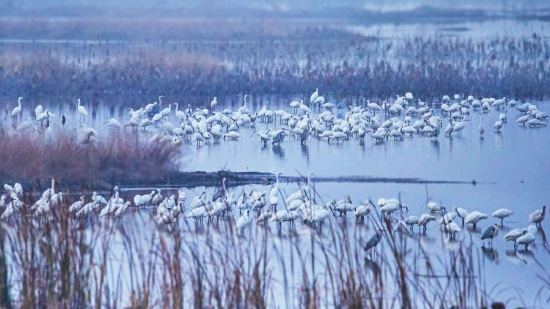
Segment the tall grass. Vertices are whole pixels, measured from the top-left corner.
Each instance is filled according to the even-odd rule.
[[[463,242],[455,249],[442,254],[434,254],[418,240],[391,232],[391,223],[373,219],[364,226],[348,224],[334,220],[321,228],[312,228],[298,224],[296,229],[283,228],[273,230],[268,227],[255,226],[241,233],[235,230],[233,219],[197,224],[182,220],[178,224],[156,226],[146,213],[130,211],[119,220],[104,218],[73,219],[66,210],[71,201],[67,190],[67,199],[53,213],[51,218],[33,218],[24,213],[9,222],[3,222],[0,229],[3,240],[0,245],[2,280],[2,307],[21,307],[78,308],[82,307],[183,308],[266,308],[289,307],[322,308],[451,308],[481,308],[496,300],[505,302],[510,299],[496,299],[499,290],[485,285],[481,253],[471,242]],[[365,232],[379,227],[385,228],[384,239],[371,255],[366,255],[362,248],[365,242]],[[441,242],[446,243],[448,238],[442,233]]]
[[[181,148],[174,147],[169,143],[148,143],[139,140],[137,134],[113,134],[103,137],[98,141],[82,145],[72,133],[61,133],[55,138],[55,142],[47,142],[43,135],[15,134],[5,130],[0,130],[0,162],[0,177],[5,181],[17,181],[23,179],[35,186],[46,180],[46,187],[52,177],[60,181],[85,188],[123,182],[129,183],[133,182],[162,180],[167,172],[178,170],[178,159],[181,154]]]
[[[267,34],[262,38],[226,39],[204,42],[191,41],[142,44],[133,42],[99,43],[74,43],[16,44],[4,43],[0,53],[0,94],[12,96],[75,94],[83,95],[114,94],[135,95],[154,94],[162,90],[172,96],[193,95],[218,96],[244,93],[261,94],[310,94],[316,87],[328,99],[328,95],[351,95],[386,98],[412,91],[416,96],[424,99],[456,94],[527,99],[540,99],[549,97],[550,69],[548,60],[550,49],[548,39],[539,37],[529,38],[496,37],[491,39],[445,38],[421,36],[392,40],[378,38],[337,35],[329,30],[309,30],[310,37],[302,40],[284,40]]]

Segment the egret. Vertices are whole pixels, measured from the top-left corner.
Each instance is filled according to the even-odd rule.
[[[310,97],[310,103],[312,103],[319,97],[318,88],[317,88],[315,92],[314,91]]]
[[[42,105],[39,104],[35,109],[35,118],[43,112],[43,108]]]
[[[275,211],[278,203],[279,185],[279,176],[282,173],[278,172],[276,174],[276,182],[273,186],[270,192],[269,203],[270,203],[270,207]]]
[[[185,121],[186,117],[185,112],[180,110],[178,110],[179,106],[177,102],[175,104],[174,102],[175,108],[175,113],[176,117],[180,120],[180,125]]]
[[[82,120],[82,117],[87,117],[88,115],[88,113],[85,107],[79,104],[81,103],[80,99],[77,99],[77,109],[80,115],[80,120]]]
[[[21,113],[21,100],[24,98],[20,97],[18,99],[18,106],[13,109],[11,115],[14,119],[15,118]]]
[[[162,115],[162,119],[163,118],[167,116],[171,113],[171,104],[169,104],[169,106],[161,111],[160,114]]]
[[[217,97],[214,97],[212,101],[211,102],[210,107],[211,105],[211,110],[213,111],[215,110],[218,103],[217,101]]]
[[[499,231],[499,228],[497,224],[493,224],[495,225],[491,226],[485,230],[481,237],[482,240],[489,239],[489,244],[492,248],[492,242],[493,238],[497,236]]]

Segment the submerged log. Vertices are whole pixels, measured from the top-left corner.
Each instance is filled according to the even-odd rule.
[[[235,172],[222,170],[217,172],[206,172],[202,171],[186,172],[171,172],[166,174],[164,178],[160,179],[137,180],[128,178],[122,179],[111,179],[111,183],[104,181],[98,181],[84,184],[80,183],[70,183],[70,181],[64,180],[57,184],[64,190],[76,192],[82,190],[93,190],[97,191],[110,190],[116,185],[120,187],[131,188],[141,188],[145,189],[154,188],[175,188],[184,187],[188,188],[203,187],[218,187],[222,185],[223,178],[226,178],[226,187],[235,187],[247,185],[269,185],[275,183],[275,174],[262,172]],[[410,184],[463,184],[476,185],[477,181],[435,180],[428,180],[417,178],[395,178],[363,176],[350,176],[322,177],[314,176],[313,181],[317,183],[324,182],[359,183],[387,183]],[[280,175],[279,180],[283,183],[297,183],[306,181],[306,176],[296,176]],[[48,184],[50,179],[44,179],[34,183],[21,181],[21,184],[28,190],[29,187],[34,186],[41,192],[43,191],[41,184]]]

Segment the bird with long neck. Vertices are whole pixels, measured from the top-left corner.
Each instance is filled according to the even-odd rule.
[[[276,184],[274,184],[270,192],[270,204],[274,211],[276,211],[276,207],[278,203],[279,179],[280,172],[279,171],[276,175]]]
[[[21,114],[21,100],[24,98],[20,97],[18,99],[18,106],[13,109],[11,115],[16,121],[17,117],[18,116]]]

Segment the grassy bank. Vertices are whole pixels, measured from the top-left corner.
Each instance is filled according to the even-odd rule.
[[[167,173],[179,169],[178,160],[182,153],[180,148],[174,147],[169,143],[148,143],[144,141],[139,141],[137,135],[115,134],[107,136],[99,141],[86,144],[80,143],[73,133],[61,133],[56,137],[55,142],[46,142],[45,135],[23,133],[19,134],[8,131],[0,130],[0,163],[0,177],[5,182],[22,182],[27,183],[39,190],[42,183],[47,187],[51,178],[82,188],[105,187],[110,188],[114,183],[149,182],[163,179]]]

